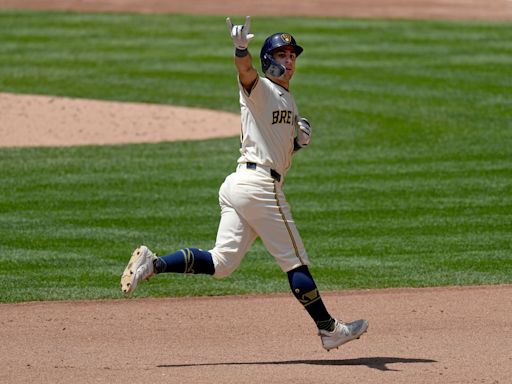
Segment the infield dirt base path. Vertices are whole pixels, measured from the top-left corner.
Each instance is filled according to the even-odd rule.
[[[188,1],[178,0],[19,0],[0,0],[0,7],[7,8],[20,8],[45,10],[50,9],[80,11],[162,13],[192,13],[213,14],[223,16],[248,15],[291,16],[363,17],[427,19],[431,18],[454,19],[463,19],[512,20],[512,3],[508,0],[278,0],[227,0],[223,1],[201,0]]]
[[[292,295],[117,300],[113,301],[33,303],[0,306],[0,337],[2,344],[0,383],[121,383],[206,383],[261,383],[270,384],[295,383],[400,384],[465,383],[508,384],[512,375],[512,300],[512,286],[493,286],[359,291],[349,291],[322,294],[327,306],[347,320],[363,317],[370,320],[369,332],[360,338],[328,353],[322,349],[312,321]]]
[[[363,317],[370,321],[369,332],[360,339],[328,353],[322,349],[312,321],[291,294],[263,296],[145,299],[75,302],[47,302],[0,305],[0,383],[69,383],[78,384],[101,383],[245,383],[274,383],[421,384],[425,383],[504,384],[512,382],[512,285],[499,286],[323,292],[323,298],[332,314],[350,320]],[[40,96],[36,97],[4,94],[0,98],[2,146],[106,144],[132,142],[149,142],[237,135],[239,123],[237,115],[223,114],[221,119],[193,110],[135,104],[88,101]],[[229,15],[293,14],[367,17],[450,18],[512,20],[512,0],[328,0],[238,1],[94,0],[0,0],[0,8],[24,8],[90,11],[195,12]],[[176,122],[172,130],[165,123],[168,119]],[[210,130],[204,133],[204,121],[208,121]],[[188,127],[178,121],[193,122]],[[221,125],[211,126],[216,121],[224,121]]]

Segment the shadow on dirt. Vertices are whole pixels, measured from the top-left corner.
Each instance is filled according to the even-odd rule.
[[[427,363],[436,363],[437,360],[412,358],[386,357],[367,357],[369,358],[345,359],[332,359],[328,360],[324,359],[316,360],[298,360],[276,361],[246,362],[229,362],[207,363],[183,364],[172,364],[158,365],[159,368],[177,368],[190,367],[213,366],[252,365],[295,365],[299,364],[327,366],[364,366],[382,371],[399,371],[388,367],[387,364],[394,364],[399,363],[404,364]]]

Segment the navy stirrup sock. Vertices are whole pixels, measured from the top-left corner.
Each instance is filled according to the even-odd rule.
[[[186,248],[173,253],[159,258],[154,261],[155,272],[157,273],[170,273],[168,272],[191,274],[206,274],[213,275],[215,271],[213,260],[210,252],[201,250],[196,248]]]
[[[288,278],[292,292],[313,319],[319,329],[323,329],[331,331],[334,329],[335,320],[329,314],[321,298],[316,285],[311,275],[307,266],[302,266],[288,272]]]

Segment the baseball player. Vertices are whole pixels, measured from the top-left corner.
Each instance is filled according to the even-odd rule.
[[[260,76],[252,64],[252,57],[247,48],[254,35],[250,33],[250,17],[247,16],[243,25],[233,25],[230,18],[225,19],[235,48],[234,61],[237,70],[241,115],[240,154],[235,171],[226,178],[219,191],[221,217],[214,249],[206,251],[195,248],[186,248],[159,258],[145,246],[141,246],[134,251],[121,279],[122,292],[133,292],[140,281],[148,279],[155,274],[173,272],[177,273],[208,274],[221,278],[228,276],[238,267],[242,259],[255,239],[260,237],[268,251],[272,254],[282,270],[287,274],[292,293],[304,307],[316,324],[323,347],[329,350],[359,337],[368,329],[368,321],[362,320],[346,323],[332,317],[326,309],[308,267],[308,256],[291,214],[290,208],[282,189],[283,182],[292,160],[292,156],[310,143],[312,128],[308,121],[300,116],[294,99],[288,88],[295,71],[296,59],[304,50],[297,44],[293,36],[287,33],[275,33],[268,37],[263,44],[260,54],[261,65],[264,76]]]

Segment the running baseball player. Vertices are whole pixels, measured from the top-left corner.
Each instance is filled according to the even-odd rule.
[[[121,278],[122,291],[129,294],[135,290],[139,282],[160,273],[210,274],[219,279],[230,275],[237,267],[255,239],[260,237],[268,251],[272,254],[282,270],[287,274],[292,293],[304,307],[316,324],[323,348],[330,350],[361,336],[368,329],[368,321],[361,320],[345,323],[332,317],[326,309],[313,278],[308,268],[308,256],[294,221],[282,187],[285,176],[290,167],[293,155],[310,144],[312,129],[310,123],[300,115],[294,99],[289,90],[290,83],[295,71],[296,59],[303,52],[303,48],[297,44],[293,36],[287,33],[276,33],[266,38],[259,54],[264,76],[260,76],[252,63],[252,57],[247,48],[254,35],[250,33],[250,17],[247,16],[243,25],[233,25],[230,18],[225,19],[234,45],[234,61],[237,71],[241,114],[240,157],[235,171],[226,178],[219,191],[221,217],[214,249],[206,251],[195,248],[186,248],[159,258],[145,246],[141,246],[134,251]]]

